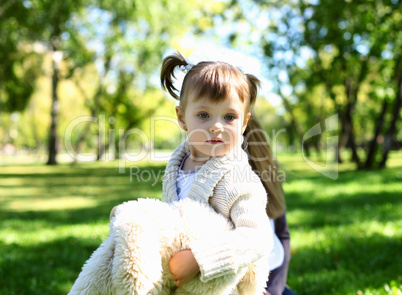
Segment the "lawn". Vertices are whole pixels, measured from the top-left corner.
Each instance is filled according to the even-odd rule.
[[[127,168],[125,173],[119,173],[117,162],[83,163],[73,166],[67,163],[53,168],[37,164],[6,166],[0,166],[0,295],[67,294],[85,261],[108,234],[108,218],[111,207],[124,201],[144,197],[161,198],[161,179],[165,163],[153,163],[144,161]],[[402,152],[392,154],[387,169],[375,171],[356,171],[349,165],[340,166],[338,178],[334,181],[313,170],[297,155],[277,155],[286,174],[284,185],[288,208],[287,213],[291,234],[292,255],[288,283],[297,294],[402,294]]]

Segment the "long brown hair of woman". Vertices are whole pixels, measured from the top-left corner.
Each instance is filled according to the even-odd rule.
[[[253,113],[249,121],[246,129],[244,135],[247,142],[247,150],[249,157],[249,162],[254,171],[259,175],[268,196],[268,202],[266,211],[270,219],[275,219],[283,215],[286,209],[286,205],[282,188],[281,183],[279,180],[279,174],[273,158],[273,154],[270,146],[267,141],[264,130],[263,130],[254,113]]]

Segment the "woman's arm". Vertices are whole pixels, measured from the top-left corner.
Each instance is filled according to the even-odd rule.
[[[287,222],[286,218],[286,214],[285,214],[275,220],[275,232],[282,244],[284,249],[284,260],[281,266],[276,269],[270,273],[267,290],[270,295],[282,295],[286,284],[289,263],[291,254],[290,247],[290,236]]]

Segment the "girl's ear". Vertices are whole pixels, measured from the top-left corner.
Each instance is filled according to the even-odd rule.
[[[251,114],[249,111],[244,118],[243,127],[242,125],[242,130],[241,134],[244,134],[245,131],[249,120],[251,116]]]
[[[183,109],[179,106],[176,106],[176,113],[178,121],[179,124],[181,128],[185,131],[187,131],[187,129],[184,117],[184,113]]]

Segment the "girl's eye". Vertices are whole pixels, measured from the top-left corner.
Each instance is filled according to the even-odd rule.
[[[226,114],[228,115],[225,115],[224,119],[228,121],[232,121],[236,118],[235,115],[231,114]]]
[[[206,119],[210,116],[206,113],[200,113],[199,112],[198,117],[202,119]]]

